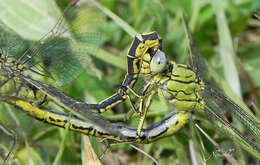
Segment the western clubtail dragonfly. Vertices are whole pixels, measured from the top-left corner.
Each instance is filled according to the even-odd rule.
[[[131,88],[135,85],[135,82],[140,74],[151,76],[152,78],[147,81],[148,83],[147,90],[143,91],[144,101],[151,96],[151,100],[155,88],[157,88],[158,84],[161,91],[161,95],[168,99],[178,108],[183,112],[172,113],[162,121],[143,130],[141,123],[138,129],[123,127],[116,125],[108,125],[107,130],[100,131],[101,134],[105,132],[110,138],[125,141],[146,143],[147,142],[151,142],[165,136],[171,135],[179,130],[187,121],[190,116],[184,109],[190,110],[195,109],[203,109],[204,105],[203,101],[204,97],[209,98],[204,100],[207,102],[204,110],[209,114],[209,118],[216,123],[222,128],[228,129],[235,134],[233,138],[239,138],[243,141],[241,145],[247,147],[253,147],[255,151],[259,152],[259,147],[253,143],[251,139],[245,136],[230,124],[225,118],[225,109],[229,109],[231,114],[236,118],[247,128],[252,136],[259,137],[259,123],[253,119],[240,107],[220,92],[218,92],[213,88],[206,86],[205,91],[202,81],[198,81],[202,77],[199,71],[200,65],[193,65],[193,68],[190,68],[185,65],[180,65],[173,62],[169,62],[166,69],[167,71],[162,76],[158,78],[159,74],[165,71],[165,66],[166,62],[163,52],[157,50],[161,50],[161,42],[155,33],[147,33],[142,36],[145,40],[141,40],[136,46],[134,41],[128,54],[128,72],[118,93],[107,100],[107,99],[99,104],[86,104],[72,99],[54,89],[49,87],[22,74],[20,77],[16,74],[7,76],[8,78],[4,80],[2,85],[5,85],[6,80],[9,80],[17,82],[14,77],[22,78],[26,82],[25,87],[32,91],[33,87],[45,93],[41,95],[42,99],[38,99],[36,104],[40,104],[44,97],[49,97],[64,108],[74,111],[82,112],[83,110],[96,109],[103,113],[103,109],[108,109],[127,98],[129,93],[133,92]],[[43,46],[35,50],[29,51],[29,55],[27,55],[22,58],[18,58],[14,64],[16,68],[22,69],[18,72],[22,72],[24,68],[21,64],[28,62],[29,63],[28,68],[34,72],[44,75],[46,74],[50,77],[60,80],[55,82],[59,85],[68,82],[75,78],[74,73],[68,76],[60,76],[59,74],[63,68],[57,69],[53,69],[52,65],[63,66],[52,62],[53,61],[63,60],[64,56],[59,57],[55,57],[56,59],[50,59],[51,55],[44,59],[37,60],[37,57],[43,57],[42,55],[36,56],[41,53],[50,45],[48,42],[57,44],[63,48],[67,48],[66,44],[67,40],[60,42],[51,38],[47,37],[42,40]],[[186,85],[177,88],[173,86],[168,86],[168,83],[177,79],[168,78],[174,73],[183,73],[181,72],[173,72],[172,67],[176,65],[185,71],[191,73],[192,81],[195,85],[195,87],[189,87]],[[190,88],[186,90],[196,90],[191,95],[192,100],[188,100],[194,103],[187,107],[186,108],[187,100],[182,100],[178,97],[172,98],[173,94],[169,92],[174,90],[177,94],[184,87]],[[65,125],[67,118],[67,114],[63,114],[54,112],[36,107],[36,109],[48,112],[54,116],[62,117],[61,124]],[[152,44],[147,46],[143,53],[137,56],[137,50],[141,42],[151,41]],[[163,67],[159,66],[155,65],[155,69],[148,70],[151,61],[153,64],[153,57],[156,57],[155,64],[158,64],[158,58]],[[87,128],[92,127],[95,131],[100,129],[94,125],[91,126],[87,125],[90,121],[82,119],[82,123],[86,125]],[[100,120],[94,120],[102,126],[106,128],[104,123],[108,122],[100,117]],[[145,116],[142,107],[139,111],[143,123]],[[193,60],[195,64],[202,64],[197,61],[198,56],[194,56]],[[72,62],[72,68],[78,65],[78,58],[76,63]],[[29,107],[33,107],[30,102],[24,102],[23,105],[28,104]],[[149,74],[153,72],[158,73],[156,80],[154,74]],[[202,100],[199,95],[200,91],[203,91]],[[189,78],[184,78],[181,83],[183,84]],[[54,37],[60,36],[59,32],[57,36],[52,34],[49,36]],[[87,117],[88,113],[91,117],[92,113],[84,112]],[[78,121],[81,119],[76,117],[72,119]],[[133,55],[137,57],[138,60],[134,61]],[[131,54],[131,48],[135,50],[133,54]],[[129,64],[129,59],[133,59],[133,61]],[[69,55],[67,62],[71,60]],[[185,94],[184,98],[190,98]],[[150,104],[148,104],[146,109],[148,110]],[[122,133],[125,136],[117,136]],[[150,38],[146,38],[146,36],[153,36]],[[138,74],[134,72],[139,69]],[[93,54],[93,49],[91,49],[91,54]],[[43,66],[38,64],[43,62]],[[21,109],[26,110],[21,105]],[[101,137],[107,137],[105,136],[95,135]],[[7,46],[13,45],[8,43]],[[79,41],[84,37],[80,37]],[[96,42],[93,46],[97,46]],[[79,128],[79,132],[83,131]],[[57,53],[54,48],[54,53]],[[137,66],[133,65],[139,63]],[[13,85],[11,88],[15,89]],[[32,96],[25,96],[30,98]],[[81,72],[77,72],[78,75]],[[222,107],[219,105],[225,105]],[[223,111],[217,111],[221,109]],[[105,108],[102,107],[104,104]],[[71,69],[75,71],[76,69]],[[25,62],[18,61],[20,60]]]

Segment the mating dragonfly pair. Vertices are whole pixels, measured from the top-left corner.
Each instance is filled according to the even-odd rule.
[[[74,79],[83,71],[87,64],[91,63],[90,56],[86,56],[86,54],[94,55],[101,35],[87,32],[79,28],[75,27],[67,29],[64,20],[74,25],[79,25],[82,20],[80,16],[73,12],[77,11],[74,6],[68,9],[55,27],[42,39],[31,47],[27,48],[7,42],[7,38],[15,40],[21,40],[17,36],[6,27],[1,38],[1,42],[5,43],[1,48],[1,81],[0,88],[1,100],[17,107],[31,116],[41,121],[54,125],[62,127],[68,126],[69,130],[75,131],[103,138],[113,139],[122,142],[149,143],[167,136],[170,136],[179,131],[187,122],[191,116],[191,112],[195,110],[204,109],[208,117],[216,126],[225,131],[227,135],[235,139],[245,148],[252,148],[251,152],[260,153],[260,146],[252,140],[259,140],[260,135],[259,122],[247,113],[240,107],[220,92],[209,86],[203,82],[204,76],[202,73],[203,62],[195,48],[194,43],[189,32],[186,24],[184,23],[188,38],[190,42],[189,46],[193,62],[191,68],[186,65],[178,64],[173,61],[167,60],[166,56],[162,50],[162,42],[156,33],[146,33],[136,36],[128,52],[127,59],[128,70],[125,78],[118,92],[112,96],[97,104],[89,104],[75,100],[54,88],[37,81],[30,72],[38,73],[40,75],[46,75],[56,80],[58,85],[67,83]],[[137,129],[109,122],[95,112],[103,112],[111,108],[121,102],[127,99],[132,103],[130,94],[135,95],[140,101],[138,109],[132,104],[132,109],[140,115],[140,122]],[[150,126],[143,128],[144,121],[154,95],[158,93],[161,96],[166,98],[177,109],[161,121]],[[240,122],[247,130],[249,135],[245,135],[231,124],[225,117],[229,113]],[[46,105],[49,101],[54,103],[74,114],[71,117],[66,113],[61,112],[48,109]],[[133,90],[137,79],[142,76],[146,78],[144,88],[140,94]],[[12,132],[5,128],[6,132],[11,136]]]

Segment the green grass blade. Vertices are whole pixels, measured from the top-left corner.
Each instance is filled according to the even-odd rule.
[[[21,36],[24,38],[32,40],[38,40],[43,36],[56,24],[59,17],[61,13],[54,0],[49,0],[41,1],[19,0],[20,1],[15,0],[11,0],[7,1],[3,0],[0,0],[0,16],[2,21]]]
[[[112,19],[113,19],[115,23],[116,23],[123,29],[131,36],[134,37],[137,33],[130,25],[115,14],[108,9],[101,5],[101,4],[94,0],[90,0],[93,4],[106,14],[108,16]]]
[[[219,46],[219,53],[220,53],[224,71],[225,78],[230,86],[234,91],[237,95],[241,97],[240,83],[239,81],[238,72],[235,65],[235,60],[234,55],[235,57],[235,52],[233,46],[230,32],[228,26],[227,20],[224,11],[222,4],[223,5],[220,0],[214,0],[216,1],[212,1],[212,4],[216,14],[216,21],[218,30]]]

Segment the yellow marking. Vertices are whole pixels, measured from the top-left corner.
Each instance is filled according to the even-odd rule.
[[[150,68],[150,63],[149,63],[145,61],[143,61],[142,66],[144,68]]]
[[[149,69],[141,68],[141,73],[145,75],[142,76],[147,76],[147,74],[151,73],[151,70]]]
[[[137,66],[137,65],[139,61],[139,59],[134,59],[133,62],[133,71],[136,75],[137,74],[140,72],[140,66]],[[139,65],[140,65],[140,64],[139,63]]]
[[[157,76],[160,81],[161,84],[165,83],[166,81],[170,79],[171,78],[164,76],[166,77],[161,77],[160,75],[158,76]]]
[[[140,43],[137,47],[136,50],[136,54],[135,52],[136,57],[139,57],[143,55],[143,53],[145,53],[146,52],[148,48],[144,43]]]
[[[151,55],[149,53],[145,53],[143,57],[144,62],[145,61],[149,61],[150,63],[151,59]]]
[[[179,110],[186,111],[190,111],[194,109],[197,104],[196,100],[192,101],[183,101],[185,100],[180,101],[176,99],[172,99],[171,101],[170,99],[170,103],[174,105],[174,107],[175,107]]]
[[[168,130],[165,132],[161,134],[160,135],[153,138],[148,141],[143,140],[143,141],[138,139],[138,142],[141,143],[150,143],[155,141],[164,137],[171,136],[175,133],[179,131],[179,130],[183,128],[188,121],[190,117],[190,114],[186,112],[182,111],[181,111],[176,115],[178,116],[172,117],[166,122],[166,126],[168,127]]]
[[[23,69],[25,68],[24,65],[20,64],[19,63],[16,67],[18,70],[22,72]]]
[[[163,97],[167,99],[171,98],[177,94],[177,92],[171,92],[160,89],[158,89],[158,96]]]
[[[137,80],[132,80],[131,84],[130,82],[130,87],[134,86],[133,85],[136,81]]]
[[[196,109],[199,110],[204,110],[205,106],[205,104],[206,104],[204,100],[199,100],[198,104],[196,105]]]
[[[173,71],[173,76],[172,74],[171,78],[176,80],[188,82],[197,80],[196,79],[196,75],[193,71],[184,69],[185,68],[177,68],[175,67]],[[174,75],[178,75],[178,77],[176,76]]]
[[[15,101],[14,100],[14,104],[19,107],[23,109],[23,110],[28,112],[31,115],[36,117],[37,118],[41,119],[45,119],[46,115],[45,117],[45,111],[42,110],[37,107],[32,106],[31,104],[25,101],[19,100]]]
[[[181,100],[186,100],[184,99],[191,100],[195,100],[196,102],[197,98],[197,95],[194,93],[190,93],[192,94],[187,95],[181,91],[179,91],[176,96],[176,98],[177,98]]]
[[[159,40],[157,39],[155,40],[147,40],[146,39],[145,44],[149,46],[149,48],[153,48],[154,46],[154,50],[158,49],[159,44]],[[146,49],[146,51],[147,51],[147,50]]]
[[[146,33],[142,33],[142,35],[149,35],[155,32],[144,32]]]
[[[104,108],[105,109],[100,109],[100,112],[104,112],[108,110],[109,109],[110,109],[116,105],[122,102],[124,100],[118,100],[118,101],[111,104]]]
[[[178,131],[186,124],[190,117],[190,113],[184,112],[182,111],[178,113],[178,117],[174,118],[171,118],[169,122],[165,124],[168,125],[169,129],[168,130],[165,134],[164,136],[172,135],[174,133]],[[175,124],[178,122],[178,123],[176,126]]]
[[[194,88],[195,90],[197,86],[198,85],[194,82],[187,84],[180,82],[172,81],[170,79],[166,85],[164,85],[164,89],[167,90],[167,89],[175,91],[177,91],[181,90],[185,92],[186,93],[190,93],[194,92]]]

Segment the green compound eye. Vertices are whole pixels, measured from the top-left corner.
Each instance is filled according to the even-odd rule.
[[[151,61],[150,68],[152,72],[157,73],[161,72],[165,67],[166,65],[166,56],[164,52],[159,50],[158,50],[153,57]]]

